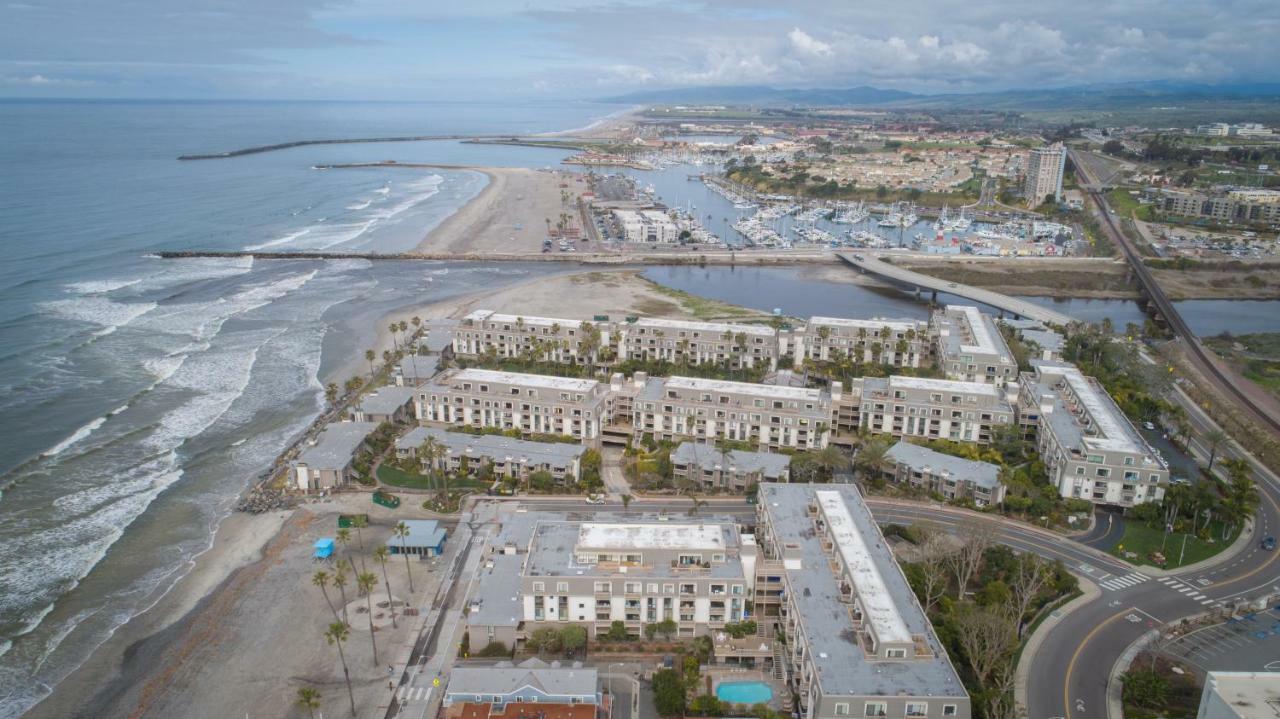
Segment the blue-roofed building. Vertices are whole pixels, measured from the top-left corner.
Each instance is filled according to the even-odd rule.
[[[334,551],[334,538],[321,538],[316,540],[314,547],[314,558],[319,559],[327,559],[331,557]]]
[[[431,557],[438,556],[443,553],[448,532],[435,520],[402,520],[410,532],[407,537],[392,536],[387,543],[389,550],[392,554],[402,554],[415,555],[421,557]]]

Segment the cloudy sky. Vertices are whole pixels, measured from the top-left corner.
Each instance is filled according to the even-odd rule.
[[[865,84],[921,92],[957,92],[1139,80],[1177,80],[1208,83],[1280,82],[1280,3],[1275,0],[830,0],[710,0],[679,2],[564,0],[121,0],[0,0],[0,96],[194,98],[424,99],[499,99],[507,97],[590,98],[636,90],[705,85],[765,84],[789,87],[846,87]]]

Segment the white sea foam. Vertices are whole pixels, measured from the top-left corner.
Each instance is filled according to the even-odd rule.
[[[51,457],[60,454],[74,444],[88,437],[106,421],[107,417],[103,416],[95,419],[81,427],[72,434],[64,439],[53,447],[42,454],[43,457]]]
[[[372,204],[372,200],[365,200],[362,202],[354,203],[350,205],[346,206],[346,209],[356,211],[366,209]]]
[[[99,295],[87,295],[69,299],[49,301],[39,305],[40,309],[62,319],[98,325],[101,329],[94,332],[94,336],[104,336],[129,323],[154,309],[158,305],[154,302],[118,302]]]
[[[140,277],[135,279],[99,280],[74,283],[65,286],[68,292],[85,295],[105,294],[141,283]]]
[[[244,250],[251,251],[256,251],[289,243],[310,233],[312,228],[305,228],[298,231],[289,233],[281,237],[259,244],[246,246]]]

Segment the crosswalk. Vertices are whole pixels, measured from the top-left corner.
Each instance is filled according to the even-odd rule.
[[[1133,587],[1143,583],[1149,580],[1150,576],[1135,571],[1123,576],[1114,577],[1098,583],[1104,589],[1112,591],[1119,591]]]
[[[404,704],[429,700],[434,687],[415,687],[406,685],[399,688],[396,695],[397,703]]]
[[[1172,577],[1161,577],[1157,581],[1163,584],[1167,587],[1205,606],[1216,604],[1221,604],[1221,602],[1207,597],[1196,588]]]

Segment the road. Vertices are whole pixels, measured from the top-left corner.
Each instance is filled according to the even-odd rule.
[[[961,297],[993,307],[1016,316],[1062,326],[1074,321],[1070,316],[1028,301],[985,289],[952,282],[911,271],[884,261],[877,254],[853,251],[838,251],[835,255],[850,266],[865,272],[902,284],[914,286],[921,289],[945,293]]]

